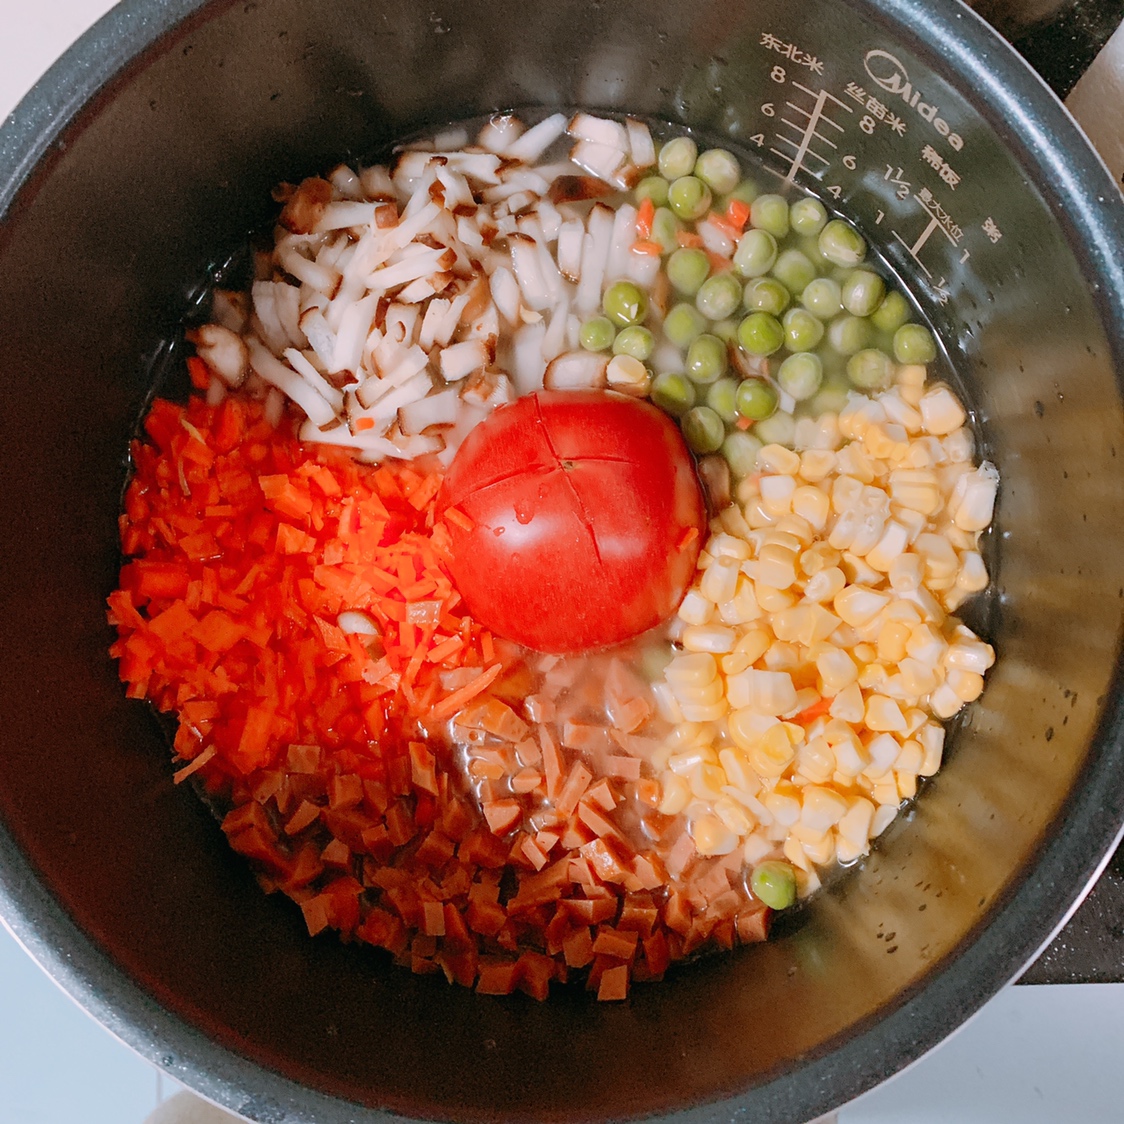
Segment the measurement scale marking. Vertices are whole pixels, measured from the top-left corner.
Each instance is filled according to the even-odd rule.
[[[793,158],[790,170],[784,181],[786,186],[790,186],[794,183],[796,175],[803,165],[803,161],[810,148],[811,142],[816,133],[816,127],[823,116],[824,107],[829,96],[826,92],[821,90],[816,97],[815,106],[810,116],[801,142]]]
[[[804,117],[811,119],[812,113],[800,106],[790,101],[786,101],[786,105]],[[844,132],[844,128],[827,116],[823,116],[821,119],[824,123],[829,124],[836,128],[839,132]],[[849,107],[845,106],[849,112]]]
[[[774,148],[770,148],[769,151],[787,161],[795,159],[791,153],[783,152]],[[831,162],[820,155],[813,150],[809,150],[804,154],[818,160],[826,166]],[[798,143],[777,133],[778,141],[791,145],[793,149],[799,149]]]
[[[785,118],[781,118],[780,121],[794,130],[799,135],[803,136],[806,127],[797,125],[796,123],[792,122]],[[814,136],[832,149],[837,151],[838,147],[834,142],[827,138],[817,131],[813,131]]]
[[[853,112],[851,106],[823,90],[815,91],[795,81],[791,83],[794,88],[799,90],[818,100],[821,98],[825,100],[829,100],[846,110],[849,113]]]

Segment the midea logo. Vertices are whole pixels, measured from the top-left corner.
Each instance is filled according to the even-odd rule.
[[[915,110],[925,121],[930,122],[939,134],[947,139],[949,146],[959,152],[963,147],[963,141],[938,114],[938,106],[921,101],[921,92],[913,88],[904,65],[896,57],[881,49],[874,49],[867,52],[864,58],[864,68],[873,82],[886,92],[899,96],[906,105]]]

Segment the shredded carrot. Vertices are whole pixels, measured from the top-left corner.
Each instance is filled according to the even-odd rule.
[[[677,548],[683,550],[690,546],[699,536],[698,528],[693,526],[686,529],[680,539]]]
[[[662,246],[658,243],[648,240],[638,240],[631,245],[630,250],[633,253],[649,256],[658,257],[662,256],[663,250]]]
[[[680,247],[689,248],[697,248],[703,246],[703,241],[700,235],[686,230],[677,231],[676,238]]]
[[[641,203],[638,209],[636,225],[638,239],[643,240],[650,239],[655,215],[655,206],[653,200],[647,196]]]
[[[799,724],[807,726],[818,718],[828,713],[834,698],[822,697],[795,716],[794,721]]]

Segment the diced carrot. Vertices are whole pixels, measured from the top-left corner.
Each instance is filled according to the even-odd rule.
[[[635,254],[654,257],[661,257],[663,253],[663,248],[659,243],[649,240],[636,240],[630,247],[630,252]]]
[[[821,696],[817,701],[796,715],[793,721],[801,725],[807,726],[820,717],[828,713],[834,698]]]
[[[703,246],[703,240],[698,234],[685,230],[677,231],[676,238],[679,246],[685,248],[699,248]]]
[[[490,829],[495,835],[500,836],[507,834],[522,818],[523,812],[519,803],[514,800],[495,800],[487,802],[483,805],[483,811]]]
[[[729,201],[725,216],[730,225],[738,231],[743,231],[750,218],[751,206],[743,200],[734,198]]]
[[[187,369],[192,386],[201,391],[207,390],[210,384],[211,376],[210,368],[200,356],[190,356],[187,360]]]

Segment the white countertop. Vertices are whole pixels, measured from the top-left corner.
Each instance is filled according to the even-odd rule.
[[[1007,988],[964,1028],[917,1065],[838,1113],[839,1124],[1017,1124],[1118,1124],[1124,1120],[1124,1069],[1119,1062],[1124,1036],[1124,988],[1124,984]],[[5,930],[0,932],[0,1124],[140,1124],[180,1089],[89,1018],[43,974]],[[64,49],[113,5],[113,0],[0,0],[0,120]],[[1124,37],[1122,29],[1072,95],[1069,103],[1119,180],[1124,167]],[[157,1113],[168,1124],[211,1124],[221,1118],[178,1099]]]

